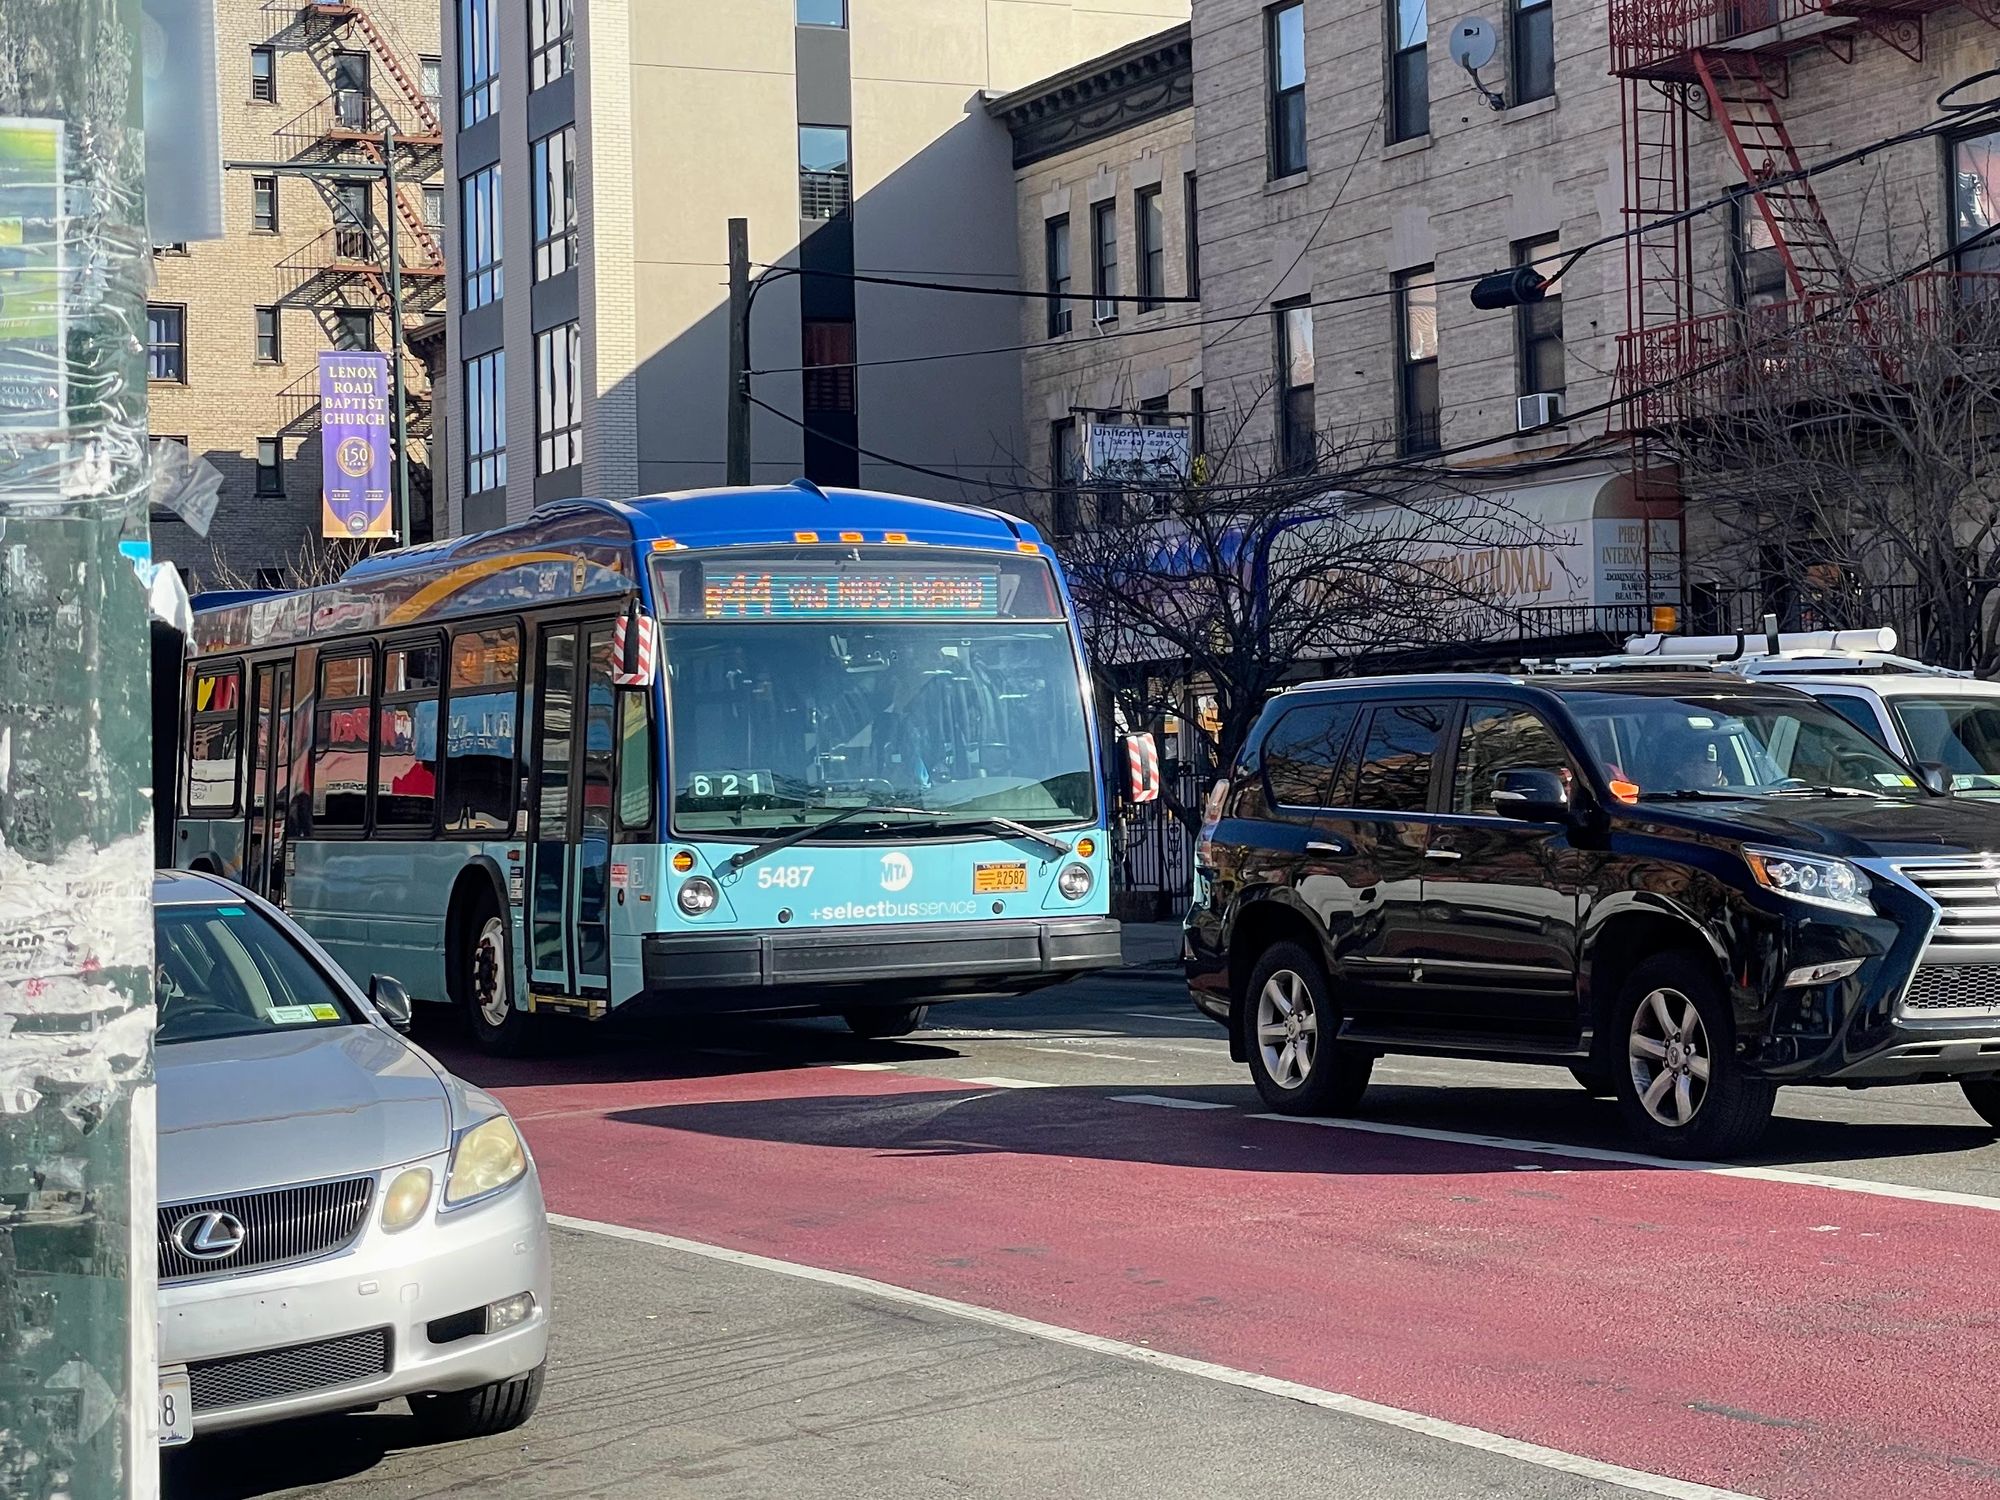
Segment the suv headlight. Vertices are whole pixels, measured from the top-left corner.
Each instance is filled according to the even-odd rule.
[[[1744,850],[1744,856],[1755,880],[1764,888],[1794,900],[1862,914],[1873,914],[1869,880],[1861,870],[1844,860],[1776,851]]]
[[[526,1151],[511,1119],[502,1113],[465,1132],[455,1146],[445,1187],[444,1204],[454,1206],[503,1188],[523,1175],[527,1167]]]

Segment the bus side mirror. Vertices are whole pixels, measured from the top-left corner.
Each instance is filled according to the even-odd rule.
[[[1125,741],[1127,759],[1129,800],[1136,804],[1158,800],[1161,789],[1161,775],[1157,746],[1153,734],[1145,733],[1128,736]]]
[[[634,598],[614,626],[611,680],[616,686],[649,687],[655,682],[657,659],[657,622],[643,612]]]

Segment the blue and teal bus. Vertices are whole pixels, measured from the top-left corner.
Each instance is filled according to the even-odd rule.
[[[595,1018],[632,1003],[683,1014],[770,1012],[838,1014],[864,1036],[904,1034],[940,999],[1021,992],[1119,961],[1119,925],[1108,915],[1107,789],[1080,639],[1057,559],[1030,525],[994,511],[798,484],[547,504],[519,525],[365,559],[325,588],[198,598],[181,708],[175,863],[231,876],[279,902],[360,980],[393,972],[417,998],[458,1005],[487,1049],[523,1051],[549,1012]]]

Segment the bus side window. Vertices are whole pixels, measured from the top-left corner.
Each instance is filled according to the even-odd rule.
[[[241,716],[241,668],[233,664],[225,668],[197,671],[193,679],[186,783],[182,810],[193,815],[231,815],[237,808],[242,733]]]
[[[365,826],[370,758],[375,726],[371,708],[373,654],[321,657],[315,719],[313,789],[314,832],[360,830]]]
[[[442,647],[435,641],[388,646],[384,649],[375,796],[377,826],[430,832],[437,792],[439,695],[442,684]]]
[[[620,741],[618,804],[618,826],[625,831],[644,832],[651,829],[655,804],[653,762],[648,696],[645,690],[627,690],[622,694],[620,709]]]
[[[448,833],[508,835],[513,829],[516,800],[515,755],[521,650],[519,632],[511,626],[458,633],[452,638],[450,685],[445,742],[444,827]]]

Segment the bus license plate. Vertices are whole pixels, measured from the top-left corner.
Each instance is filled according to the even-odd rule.
[[[977,863],[974,868],[973,888],[975,894],[1024,893],[1029,888],[1026,863]]]
[[[159,1376],[159,1441],[162,1446],[173,1446],[190,1442],[193,1431],[190,1380],[186,1368],[162,1369]]]

